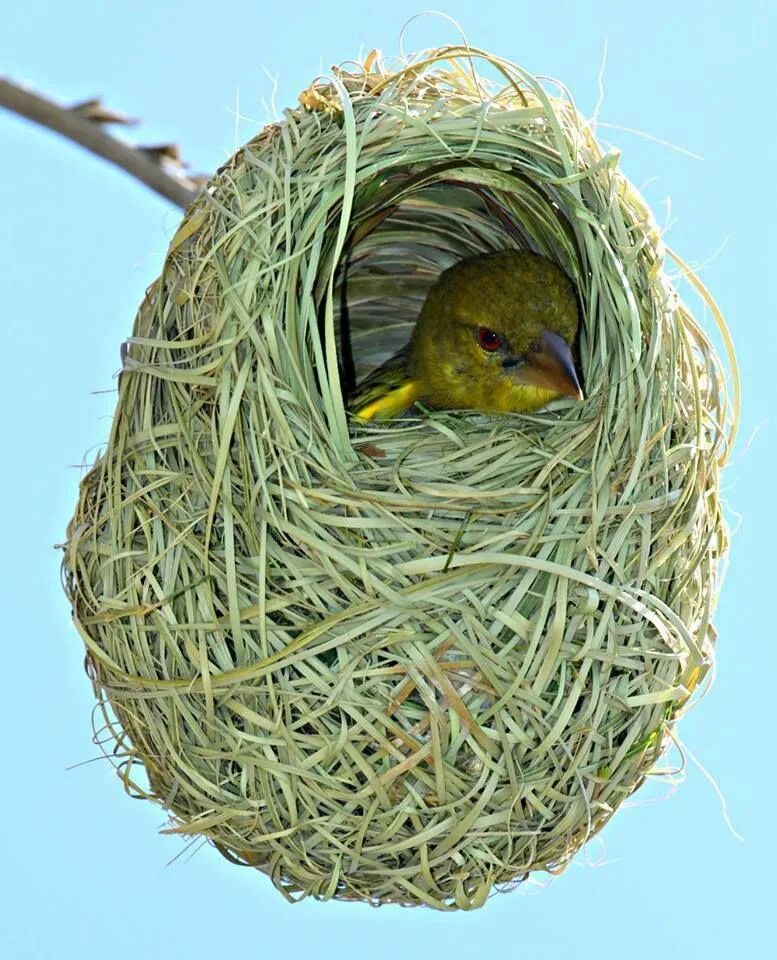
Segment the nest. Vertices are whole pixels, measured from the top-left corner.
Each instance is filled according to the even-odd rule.
[[[466,908],[535,871],[558,872],[642,782],[670,741],[674,723],[711,666],[714,635],[710,619],[726,539],[717,486],[735,420],[716,352],[666,276],[662,240],[649,210],[566,94],[509,63],[467,48],[444,48],[390,70],[375,57],[315,83],[286,114],[235,154],[191,206],[137,317],[120,378],[118,404],[107,447],[83,480],[65,551],[65,581],[107,727],[98,731],[128,790],[164,805],[178,833],[208,837],[228,858],[261,869],[285,895]],[[533,416],[422,411],[394,423],[362,424],[347,416],[343,398],[350,385],[405,342],[426,291],[440,271],[467,255],[514,246],[537,250],[562,265],[579,290],[585,402],[564,401]]]

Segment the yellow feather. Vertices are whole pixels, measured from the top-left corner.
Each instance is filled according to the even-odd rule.
[[[390,419],[399,415],[409,408],[418,398],[420,394],[419,384],[414,381],[407,381],[394,388],[385,383],[385,392],[360,407],[358,398],[352,406],[352,412],[362,420],[379,420]]]

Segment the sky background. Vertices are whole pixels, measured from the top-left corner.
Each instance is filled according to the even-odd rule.
[[[623,170],[643,190],[660,223],[672,223],[667,240],[701,272],[728,319],[739,353],[744,399],[739,441],[724,477],[724,494],[733,534],[730,568],[718,608],[718,675],[711,692],[679,726],[680,737],[718,783],[741,842],[728,826],[716,791],[692,761],[681,786],[660,780],[645,787],[561,877],[494,898],[479,912],[454,914],[307,901],[292,908],[260,873],[232,866],[206,846],[187,859],[181,840],[157,834],[166,821],[160,808],[127,799],[110,767],[91,744],[92,691],[83,670],[83,651],[59,585],[59,543],[75,503],[80,464],[108,434],[119,352],[145,288],[157,273],[180,212],[125,175],[56,136],[0,111],[0,306],[3,352],[0,590],[2,596],[0,854],[0,952],[10,958],[250,957],[264,955],[385,960],[442,953],[450,960],[494,955],[598,958],[763,956],[772,940],[775,845],[774,685],[777,681],[774,593],[777,342],[774,95],[777,6],[769,2],[496,2],[461,0],[440,7],[462,24],[470,42],[566,82],[584,113],[592,113],[598,97],[598,77],[607,41],[602,120],[647,132],[703,156],[702,161],[620,129],[607,129],[607,137],[623,150]],[[424,8],[421,2],[308,4],[53,0],[3,5],[0,72],[66,102],[100,94],[108,106],[143,119],[134,142],[178,141],[194,173],[211,171],[274,114],[270,108],[296,104],[297,95],[322,69],[376,47],[395,55],[403,22]],[[410,24],[404,40],[407,51],[458,40],[451,24],[427,16]]]

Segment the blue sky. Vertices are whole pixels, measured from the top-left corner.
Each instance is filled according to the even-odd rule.
[[[0,949],[11,958],[35,957],[252,956],[274,950],[289,956],[393,958],[443,951],[450,960],[492,954],[590,958],[761,955],[772,936],[774,747],[770,734],[777,663],[772,599],[774,595],[777,327],[773,101],[777,20],[772,3],[632,2],[478,3],[460,0],[442,8],[462,24],[471,42],[566,82],[584,112],[593,111],[605,41],[608,47],[602,120],[648,132],[703,156],[702,161],[616,128],[607,137],[623,150],[623,165],[664,222],[672,221],[668,240],[687,260],[704,266],[702,275],[726,314],[738,348],[744,394],[742,430],[723,485],[734,533],[730,567],[718,609],[718,676],[712,691],[680,725],[680,737],[720,785],[741,842],[729,831],[715,790],[692,762],[680,787],[659,780],[638,794],[563,877],[496,898],[474,914],[441,915],[430,911],[307,902],[290,908],[260,874],[233,867],[208,847],[178,859],[182,842],[156,833],[165,821],[160,809],[128,800],[107,763],[90,743],[91,690],[82,669],[83,653],[59,585],[57,544],[73,509],[80,464],[107,435],[120,341],[128,334],[136,306],[159,267],[179,212],[100,160],[10,115],[0,114],[0,293],[3,337],[2,469],[3,548],[0,552],[3,651],[0,705],[4,764],[0,806]],[[131,136],[139,142],[179,141],[194,172],[211,170],[271,116],[269,102],[289,106],[321,69],[375,47],[396,54],[401,27],[420,3],[369,4],[346,0],[331,4],[108,2],[30,0],[3,10],[0,71],[65,101],[101,94],[108,105],[145,121]],[[408,50],[457,39],[446,21],[426,17],[411,24],[404,40]]]

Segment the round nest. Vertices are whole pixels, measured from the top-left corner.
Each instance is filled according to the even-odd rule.
[[[193,203],[137,316],[120,377],[118,404],[107,447],[84,479],[65,551],[65,583],[125,788],[164,805],[178,833],[208,837],[230,859],[261,869],[289,899],[304,896],[466,908],[481,905],[491,890],[539,870],[558,872],[643,781],[670,740],[674,722],[712,663],[714,634],[710,619],[725,538],[717,480],[736,422],[716,353],[667,278],[661,237],[649,210],[564,91],[486,53],[455,47],[425,53],[391,71],[375,55],[310,86],[295,108],[233,155]],[[420,411],[394,423],[364,424],[347,415],[343,397],[357,380],[406,341],[427,289],[442,270],[463,257],[507,247],[528,247],[557,261],[579,293],[585,402],[562,401],[532,416]],[[725,333],[714,304],[689,274]]]

